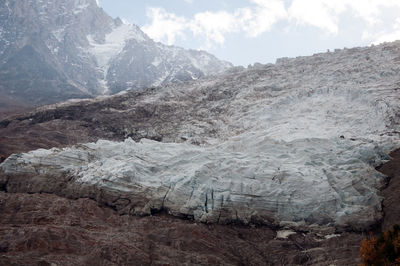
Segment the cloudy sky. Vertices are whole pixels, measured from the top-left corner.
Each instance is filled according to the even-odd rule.
[[[170,0],[166,1],[156,0],[139,1],[129,0],[99,0],[99,5],[113,17],[119,17],[131,23],[137,24],[154,40],[187,48],[196,49],[202,49],[210,52],[222,59],[227,60],[237,65],[247,65],[257,62],[266,63],[275,62],[276,58],[285,57],[294,57],[300,55],[309,55],[319,52],[324,52],[328,49],[362,46],[400,39],[400,0]]]

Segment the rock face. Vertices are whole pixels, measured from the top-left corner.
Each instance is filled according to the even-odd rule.
[[[374,226],[382,217],[380,190],[385,182],[384,177],[373,168],[389,159],[387,154],[400,146],[399,136],[400,106],[398,87],[400,81],[398,59],[400,52],[400,43],[392,43],[368,48],[357,48],[300,58],[280,60],[274,65],[257,66],[251,69],[232,69],[229,73],[192,82],[121,94],[116,96],[76,102],[69,102],[41,108],[28,114],[0,121],[2,138],[1,147],[2,152],[21,151],[22,139],[28,137],[24,149],[34,147],[28,136],[33,134],[37,147],[45,148],[92,141],[96,142],[62,149],[40,150],[9,157],[0,167],[0,186],[9,192],[50,193],[74,199],[83,197],[93,199],[113,208],[121,214],[150,214],[165,210],[173,215],[213,223],[251,223],[304,229],[317,226],[345,230],[349,229],[364,230]],[[133,138],[120,142],[97,140],[105,139],[122,141],[127,138]]]
[[[171,82],[180,82],[199,78],[208,74],[220,72],[232,66],[230,63],[224,62],[205,52],[199,51],[188,51],[181,48],[155,43],[135,25],[124,24],[120,19],[112,19],[98,6],[95,0],[60,0],[46,1],[24,0],[18,1],[4,0],[0,7],[0,94],[11,98],[10,101],[16,101],[29,105],[53,103],[73,98],[86,98],[106,94],[116,93],[126,89],[135,89],[159,85]]]

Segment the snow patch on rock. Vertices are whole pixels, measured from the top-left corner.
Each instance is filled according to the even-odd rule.
[[[277,231],[277,235],[276,238],[279,239],[286,239],[291,235],[295,234],[297,233],[291,230],[279,230],[281,231]]]
[[[139,42],[144,42],[147,38],[136,26],[129,24],[122,23],[120,26],[114,28],[110,33],[106,34],[104,42],[96,41],[92,35],[88,35],[87,38],[89,42],[90,48],[90,53],[94,55],[96,59],[98,68],[103,74],[103,79],[99,81],[105,88],[107,92],[106,82],[107,84],[107,76],[108,70],[110,66],[111,60],[121,53],[125,46],[127,41],[133,39]]]

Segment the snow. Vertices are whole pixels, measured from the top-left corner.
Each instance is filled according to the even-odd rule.
[[[339,234],[329,234],[331,235],[326,235],[325,238],[326,239],[336,238],[342,236]]]
[[[202,71],[202,72],[207,73],[208,73],[209,70],[206,68],[212,63],[210,57],[202,54],[197,58],[195,58],[191,56],[189,58],[191,62],[194,66]]]
[[[152,63],[151,64],[156,67],[157,67],[162,63],[162,59],[159,57],[155,57]]]
[[[215,66],[215,60],[217,59],[210,55],[205,52],[199,51],[199,53],[194,56],[192,52],[188,51],[188,57],[192,65],[200,70],[206,75],[211,75],[220,73],[233,66],[230,63],[222,61],[219,63],[222,64],[218,67]]]
[[[127,24],[123,24],[116,28],[110,33],[105,35],[105,42],[103,43],[96,42],[90,34],[88,37],[88,41],[91,46],[91,52],[96,56],[99,67],[104,68],[108,67],[109,61],[116,56],[122,51],[125,46],[127,40],[134,39],[138,41],[144,41],[145,39],[143,35],[132,25]]]
[[[98,81],[104,86],[105,90],[104,92],[108,91],[106,84],[107,83],[106,78],[107,73],[110,66],[110,62],[118,55],[122,52],[128,40],[134,39],[139,42],[145,41],[146,37],[136,26],[128,24],[123,23],[118,27],[114,28],[112,32],[106,34],[105,39],[103,43],[95,41],[92,35],[87,36],[90,46],[89,52],[94,55],[97,61],[97,65],[102,73],[104,78]]]
[[[85,3],[87,4],[80,4],[74,7],[76,8],[73,10],[74,11],[72,12],[76,15],[83,12],[83,11],[89,7],[89,4]]]
[[[151,86],[159,86],[165,81],[167,77],[171,75],[172,74],[168,71],[165,71],[157,80],[153,82]]]
[[[276,238],[279,239],[287,239],[290,235],[295,234],[297,233],[291,230],[279,230],[281,231],[277,231],[277,235]]]
[[[56,30],[52,31],[52,33],[54,36],[60,43],[64,41],[65,29],[65,27],[62,27]]]

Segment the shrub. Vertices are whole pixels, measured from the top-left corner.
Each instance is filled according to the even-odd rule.
[[[395,225],[392,230],[383,233],[376,239],[371,232],[368,238],[362,240],[360,251],[360,255],[363,263],[362,265],[371,266],[381,266],[392,265],[400,265],[400,225]]]

